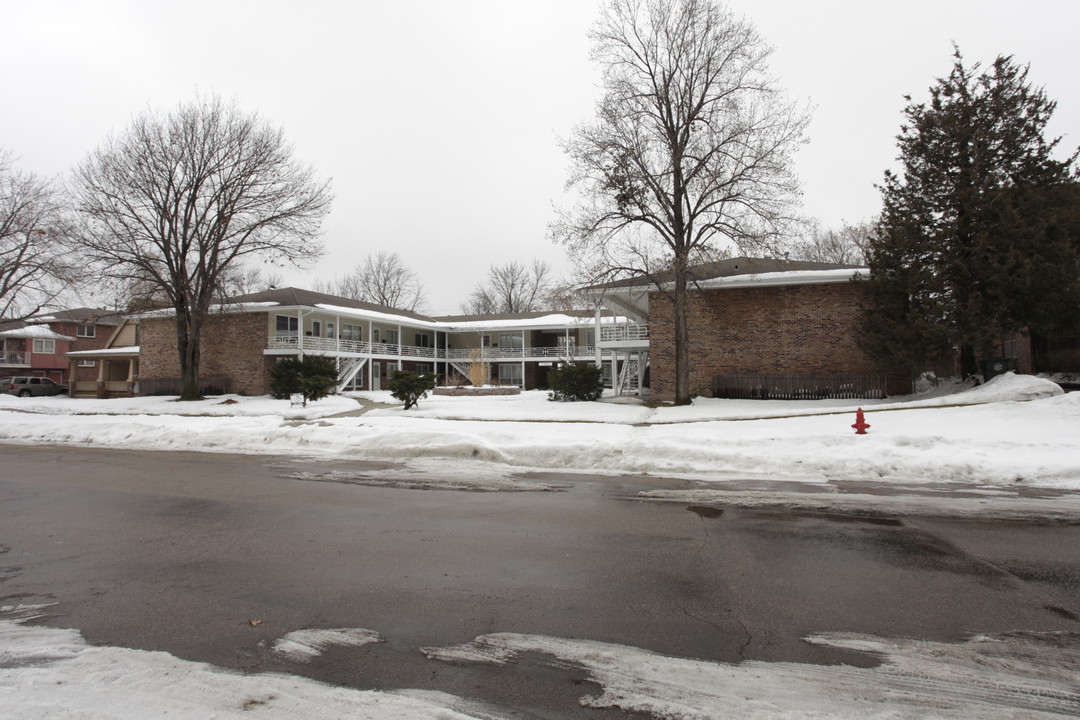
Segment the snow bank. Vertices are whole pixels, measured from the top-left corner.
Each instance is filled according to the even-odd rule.
[[[1080,393],[1065,394],[1050,380],[1007,374],[977,388],[947,396],[859,402],[871,427],[867,435],[855,435],[851,427],[857,406],[849,401],[741,401],[698,399],[692,406],[654,408],[621,402],[554,403],[541,392],[481,398],[432,397],[406,413],[400,406],[380,407],[359,415],[360,405],[392,401],[388,393],[360,393],[354,398],[338,396],[293,409],[286,401],[235,396],[192,403],[176,403],[167,399],[93,400],[0,397],[0,442],[69,444],[141,449],[178,449],[296,455],[322,455],[407,462],[411,468],[465,468],[477,477],[501,478],[524,469],[678,475],[709,481],[754,478],[799,480],[804,482],[877,481],[918,484],[959,483],[971,486],[1034,486],[1080,490]]]

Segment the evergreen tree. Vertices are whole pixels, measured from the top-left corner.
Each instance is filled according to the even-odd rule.
[[[978,74],[979,66],[966,67],[957,48],[951,73],[930,89],[930,103],[908,104],[898,141],[901,173],[885,172],[882,217],[869,243],[868,306],[861,326],[861,346],[884,367],[899,370],[946,358],[959,349],[963,374],[975,374],[977,357],[988,357],[1005,336],[1023,330],[1043,336],[1072,319],[1080,305],[1080,242],[1078,238],[1076,153],[1063,162],[1052,157],[1060,139],[1046,140],[1043,131],[1057,104],[1028,82],[1028,68],[1017,65],[1010,57],[999,56],[988,71]]]

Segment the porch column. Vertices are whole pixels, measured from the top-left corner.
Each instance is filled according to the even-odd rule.
[[[397,340],[398,338],[397,349],[398,361],[397,366],[399,371],[403,370],[403,363],[401,359],[403,346],[403,338],[402,327],[399,323],[397,326],[398,335]]]
[[[98,364],[98,375],[96,385],[96,397],[100,399],[105,397],[105,378],[107,375],[107,365],[110,361],[103,357]]]
[[[601,367],[603,362],[602,355],[602,351],[600,346],[601,334],[601,309],[600,305],[597,305],[594,318],[595,324],[594,336],[595,362],[595,366]]]

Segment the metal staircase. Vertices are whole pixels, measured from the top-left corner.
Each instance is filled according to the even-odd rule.
[[[616,377],[614,391],[616,395],[642,395],[642,383],[645,370],[649,367],[648,352],[628,352]],[[618,363],[619,353],[615,353],[615,362]]]
[[[346,386],[350,384],[358,373],[369,360],[365,356],[358,358],[351,358],[343,365],[339,367],[337,392],[342,392]]]

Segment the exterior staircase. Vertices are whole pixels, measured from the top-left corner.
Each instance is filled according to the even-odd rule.
[[[352,358],[340,366],[338,374],[339,382],[336,389],[339,393],[343,391],[345,387],[349,385],[364,366],[368,362],[368,358],[360,357],[362,358]]]

